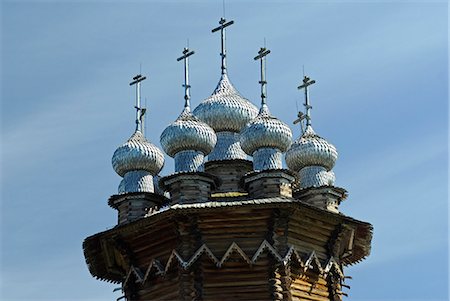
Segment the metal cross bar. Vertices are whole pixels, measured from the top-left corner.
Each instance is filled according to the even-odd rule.
[[[221,54],[220,52],[221,60],[221,69],[222,74],[226,74],[226,48],[225,44],[226,40],[225,33],[225,28],[235,23],[232,21],[226,22],[226,18],[221,18],[219,22],[220,26],[216,27],[217,28],[212,29],[212,33],[216,32],[220,30],[221,32]]]
[[[235,21],[232,21],[226,22],[226,19],[222,18],[221,19],[219,22],[220,25],[221,23],[221,25],[213,29],[212,28],[212,33],[213,33],[219,30],[222,30],[227,27],[235,23],[233,22]]]
[[[302,112],[298,112],[297,117],[299,118],[297,119],[292,123],[295,124],[296,124],[302,121],[305,117],[305,116]]]
[[[303,127],[303,123],[301,121],[306,118],[304,114],[300,111],[299,111],[297,115],[298,119],[297,119],[292,123],[295,124],[300,123],[301,131],[302,134],[304,132]]]
[[[258,56],[254,57],[254,60],[257,60],[262,58],[269,54],[271,51],[265,48],[260,48],[259,53],[258,51]]]
[[[185,47],[183,51],[183,56],[177,58],[177,62],[178,61],[184,60],[184,69],[185,81],[183,85],[182,85],[185,89],[185,97],[184,95],[185,103],[185,108],[191,109],[190,108],[190,101],[189,103],[190,97],[190,93],[189,76],[189,56],[193,55],[195,53],[194,51],[190,51],[189,48]]]
[[[308,93],[308,87],[316,82],[315,80],[311,80],[309,77],[305,76],[304,76],[302,85],[298,86],[298,90],[303,89],[305,90],[305,101],[304,105],[306,109],[306,116],[303,118],[306,118],[306,126],[310,126],[311,124],[311,115],[310,111],[312,108],[312,107],[309,102]]]
[[[141,108],[141,97],[140,93],[141,87],[141,82],[146,79],[146,77],[141,75],[142,74],[139,74],[133,77],[133,81],[129,84],[130,86],[135,85],[136,85],[136,106],[135,104],[136,112],[136,131],[140,131],[143,132],[142,124],[142,120],[144,115],[146,111],[146,109]]]
[[[305,76],[304,75],[303,84],[299,86],[298,85],[298,89],[301,89],[306,88],[310,85],[314,84],[316,82],[315,80],[311,80],[309,77]]]
[[[266,101],[267,95],[266,86],[267,82],[265,76],[265,62],[265,58],[270,52],[271,51],[265,48],[266,47],[261,47],[256,57],[254,57],[254,61],[259,59],[261,63],[260,66],[260,73],[261,79],[259,82],[261,85],[261,109],[266,105]]]
[[[190,56],[194,54],[196,52],[194,51],[189,51],[189,49],[188,48],[184,48],[183,52],[183,56],[182,56],[178,58],[177,57],[177,61],[179,61],[183,59],[185,59]]]
[[[141,75],[140,73],[139,75],[137,75],[133,77],[133,81],[129,84],[131,86],[140,82],[146,79],[146,77]]]

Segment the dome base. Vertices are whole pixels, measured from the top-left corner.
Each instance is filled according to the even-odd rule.
[[[175,172],[200,172],[204,171],[204,155],[201,151],[187,150],[176,153],[174,158],[175,164]]]
[[[253,167],[255,171],[269,170],[276,169],[282,169],[282,153],[278,149],[272,148],[261,148],[256,150],[253,154]]]
[[[125,174],[124,177],[120,183],[118,189],[118,193],[121,194],[135,192],[148,192],[153,193],[154,191],[153,179],[153,175],[147,171],[141,170],[135,171],[130,171]]]
[[[299,172],[299,188],[302,189],[312,187],[330,186],[334,186],[335,179],[335,175],[333,171],[327,171],[327,169],[321,166],[308,166],[303,168]]]

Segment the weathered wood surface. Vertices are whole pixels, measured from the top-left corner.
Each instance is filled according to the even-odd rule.
[[[267,250],[263,251],[255,263],[250,262],[263,240],[267,240],[281,256],[285,256],[292,245],[304,255],[315,251],[323,267],[330,255],[327,245],[335,230],[337,221],[319,220],[305,212],[286,209],[256,208],[240,207],[219,211],[206,211],[201,214],[178,215],[143,229],[137,229],[120,237],[132,252],[132,265],[139,269],[145,282],[132,275],[126,286],[127,295],[133,300],[312,300],[316,301],[330,300],[330,283],[320,275],[320,271],[314,268],[305,272],[302,266],[294,267],[284,266]],[[191,257],[203,244],[207,245],[217,260],[224,260],[220,268],[205,252],[188,269],[184,269],[171,252],[176,249],[183,260],[188,261]],[[148,271],[149,264],[156,259],[160,264],[162,269],[168,269],[164,277],[158,275],[158,269],[153,267]],[[238,245],[239,250],[229,248],[233,242]],[[166,263],[172,258],[170,265]]]
[[[216,188],[211,193],[224,192],[246,192],[244,188],[241,185],[241,179],[245,174],[249,172],[253,169],[251,161],[243,160],[227,160],[225,161],[214,161],[205,163],[205,172],[212,174],[217,177],[221,179],[221,184]]]
[[[246,206],[233,205],[224,207],[182,210],[163,212],[128,225],[100,234],[86,242],[85,249],[95,274],[107,279],[123,281],[128,277],[125,291],[130,300],[314,300],[339,300],[342,296],[340,283],[330,282],[332,270],[324,271],[330,256],[339,256],[350,246],[356,252],[368,254],[367,236],[371,228],[351,219],[338,215],[320,211],[301,204],[276,203],[270,204]],[[307,269],[304,265],[312,251],[319,260],[318,264],[313,260]],[[297,254],[292,253],[287,264],[283,263],[283,257],[287,255],[292,246]],[[263,248],[262,254],[255,255],[265,240],[269,246]],[[129,273],[131,267],[136,268],[136,272]],[[200,251],[198,258],[193,258],[194,254]],[[273,248],[274,253],[267,247]],[[298,255],[301,261],[297,262]]]

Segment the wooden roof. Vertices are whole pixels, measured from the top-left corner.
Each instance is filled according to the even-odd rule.
[[[105,231],[86,238],[83,245],[86,261],[92,275],[99,279],[114,282],[120,282],[124,280],[124,275],[130,275],[130,271],[137,271],[137,267],[123,262],[120,271],[117,267],[117,262],[121,262],[120,256],[132,257],[116,238],[133,239],[136,249],[154,248],[151,252],[154,260],[161,256],[159,263],[153,261],[154,265],[150,269],[165,269],[169,261],[169,252],[173,260],[177,261],[183,266],[188,269],[193,260],[204,253],[219,262],[219,266],[226,256],[218,256],[215,246],[206,244],[194,250],[180,250],[175,235],[171,235],[174,222],[187,216],[194,215],[200,216],[217,214],[218,217],[242,210],[252,210],[256,212],[285,208],[310,220],[317,221],[321,224],[330,224],[328,231],[333,233],[335,241],[343,238],[347,227],[354,229],[353,249],[351,253],[340,259],[341,263],[345,265],[356,263],[362,260],[370,254],[370,246],[373,228],[370,224],[339,214],[320,209],[298,200],[285,197],[276,197],[247,200],[234,200],[230,198],[219,199],[202,203],[188,204],[176,204],[151,214],[140,220]],[[283,262],[287,257],[288,253],[279,252],[266,242],[260,240],[260,246],[244,246],[242,257],[247,257],[250,265],[257,257],[258,251],[262,248],[271,252]],[[150,236],[154,240],[164,241],[165,246],[160,248],[146,245]],[[106,245],[114,243],[116,249],[123,250],[122,255],[112,253]],[[230,250],[239,252],[242,247],[238,244],[233,245],[234,241],[227,241]],[[335,260],[331,257],[320,256],[322,261],[321,268],[325,269],[328,260]],[[301,254],[297,256],[304,265],[311,254]],[[291,247],[291,255],[295,252],[305,252]],[[147,267],[151,262],[141,263]],[[111,257],[115,261],[113,269]],[[339,231],[329,230],[338,227]],[[142,271],[142,278],[147,271]],[[245,243],[245,237],[241,241]]]

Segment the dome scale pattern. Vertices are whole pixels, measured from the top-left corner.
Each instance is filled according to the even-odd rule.
[[[185,108],[178,118],[164,130],[160,137],[161,144],[164,150],[169,156],[174,157],[179,152],[189,150],[199,151],[206,155],[210,153],[216,144],[217,138],[213,129],[205,123],[201,121],[191,113],[189,107],[185,107]]]
[[[264,105],[256,118],[251,121],[242,129],[240,137],[240,143],[242,148],[248,155],[252,155],[257,150],[263,148],[272,148],[277,149],[282,152],[285,152],[291,144],[292,140],[292,133],[288,125],[271,115],[266,105]]]
[[[294,142],[286,153],[286,162],[289,168],[290,169],[297,172],[307,166],[321,166],[329,170],[333,168],[338,156],[336,148],[331,144],[316,134],[310,125],[306,129],[301,137]]]
[[[148,141],[140,131],[135,131],[133,135],[123,145],[116,149],[112,158],[112,164],[115,171],[123,178],[127,172],[139,170],[148,171],[151,175],[157,175],[164,165],[164,156],[161,150],[160,150],[154,145]]]
[[[226,73],[221,75],[222,76],[216,88],[210,97],[207,98],[194,109],[193,114],[213,128],[217,132],[225,131],[239,133],[244,126],[251,120],[257,116],[259,110],[252,103],[240,95],[236,89],[232,86]]]

